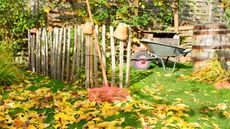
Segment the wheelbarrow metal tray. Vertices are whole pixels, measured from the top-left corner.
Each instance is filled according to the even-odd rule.
[[[149,49],[150,49],[151,52],[161,57],[174,57],[185,54],[185,52],[184,54],[185,49],[177,46],[174,46],[170,45],[157,42],[146,39],[143,39],[139,41],[144,45]]]

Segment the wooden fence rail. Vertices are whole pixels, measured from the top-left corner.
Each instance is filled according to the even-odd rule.
[[[101,73],[100,65],[98,59],[98,55],[95,49],[93,39],[91,35],[84,35],[80,26],[73,26],[71,27],[55,28],[49,32],[46,28],[39,28],[36,33],[30,33],[29,29],[28,35],[29,69],[40,74],[47,76],[51,78],[66,81],[70,83],[75,83],[84,84],[86,88],[95,87],[100,86],[103,81],[100,79]],[[120,41],[115,39],[113,35],[114,28],[112,26],[108,27],[104,25],[101,27],[95,26],[96,31],[99,39],[102,53],[102,57],[103,61],[106,65],[107,73],[111,86],[127,87],[129,86],[130,72],[130,64],[131,38],[125,41]],[[120,44],[117,47],[116,44]],[[131,37],[131,31],[130,32],[130,36]]]

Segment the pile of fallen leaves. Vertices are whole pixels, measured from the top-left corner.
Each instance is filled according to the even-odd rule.
[[[127,129],[140,128],[162,128],[166,129],[173,128],[203,128],[198,122],[190,122],[185,119],[189,117],[189,107],[181,102],[177,101],[170,104],[160,104],[153,102],[148,102],[144,100],[136,100],[131,97],[125,102],[115,102],[111,103],[105,102],[92,102],[87,99],[87,90],[76,88],[68,88],[67,86],[62,89],[54,90],[51,84],[52,82],[46,78],[35,81],[30,77],[21,84],[19,85],[12,85],[3,89],[0,95],[0,128],[25,128],[29,129],[56,128],[62,129],[67,128],[104,129],[116,129],[123,128]],[[144,90],[151,94],[151,89],[145,89]],[[229,112],[225,112],[225,115],[229,117]],[[221,104],[219,107],[224,108]]]
[[[193,73],[192,75],[192,79],[205,82],[213,84],[221,81],[225,81],[229,79],[230,77],[230,71],[228,71],[224,69],[222,64],[221,63],[217,58],[212,58],[214,59],[207,60],[206,63],[205,67],[200,70]]]

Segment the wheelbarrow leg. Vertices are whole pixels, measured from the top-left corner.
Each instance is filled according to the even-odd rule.
[[[169,55],[166,59],[165,63],[166,65],[169,59]]]
[[[167,70],[164,62],[163,59],[155,54],[151,54],[151,55],[153,58],[154,59],[160,59],[161,63],[163,67],[163,69],[166,73],[170,73],[174,72],[176,65],[177,61],[172,61],[174,62],[172,70],[170,71]],[[169,58],[170,57],[167,57],[166,62],[167,64],[167,62]]]
[[[160,57],[156,57],[160,59],[163,67],[163,69],[167,74],[169,72],[170,73],[174,72],[176,65],[177,62],[175,61],[173,61],[174,65],[173,63],[173,67],[171,71],[166,70],[166,67],[164,62],[162,58]],[[166,61],[167,61],[167,60],[166,59]]]

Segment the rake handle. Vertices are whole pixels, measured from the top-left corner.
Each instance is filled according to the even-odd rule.
[[[106,73],[105,65],[103,61],[102,60],[101,52],[100,50],[99,43],[96,32],[95,31],[94,29],[93,34],[93,35],[95,43],[96,48],[99,58],[100,64],[102,65],[100,65],[102,70],[102,74],[104,83],[104,86],[108,87],[109,86]],[[94,22],[91,11],[89,3],[89,0],[86,0],[87,9],[91,23],[95,24],[94,23]]]

